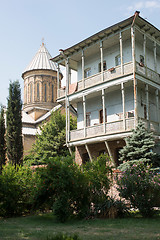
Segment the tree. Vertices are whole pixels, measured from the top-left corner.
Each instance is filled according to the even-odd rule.
[[[6,149],[5,134],[5,123],[4,114],[4,110],[2,106],[1,105],[0,118],[0,171],[2,170],[2,166],[5,164],[6,160]]]
[[[120,165],[120,169],[124,170],[126,167],[136,162],[136,161],[147,162],[152,161],[155,157],[156,154],[153,151],[155,144],[155,142],[153,138],[153,134],[152,133],[147,131],[142,121],[139,121],[139,122],[136,128],[132,131],[133,133],[131,136],[126,139],[126,144],[120,152],[120,160],[123,164]]]
[[[66,125],[65,115],[61,114],[61,112],[59,111],[55,111],[57,112],[52,113],[50,121],[42,125],[41,130],[41,134],[37,135],[37,137],[34,145],[32,151],[31,149],[31,154],[34,161],[34,164],[42,164],[46,162],[46,159],[48,159],[51,157],[62,156],[66,156],[70,153],[66,145],[66,133],[65,129]],[[75,128],[75,121],[71,118],[70,122],[70,126],[71,130]]]
[[[9,86],[8,109],[7,107],[7,136],[6,140],[7,148],[7,155],[9,160],[12,164],[16,166],[22,164],[23,151],[22,134],[22,123],[21,108],[22,110],[21,94],[20,85],[18,81],[14,81],[13,83],[11,82]]]

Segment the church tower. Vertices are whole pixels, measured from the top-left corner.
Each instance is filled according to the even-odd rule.
[[[23,110],[36,121],[38,119],[49,111],[58,104],[56,103],[57,93],[57,67],[55,63],[49,60],[52,58],[50,54],[44,44],[43,42],[41,46],[41,47],[25,70],[24,71],[22,75],[22,77],[24,80],[24,101]],[[62,75],[61,72],[59,78],[62,79]]]

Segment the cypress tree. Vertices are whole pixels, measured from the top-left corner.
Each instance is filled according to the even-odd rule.
[[[155,144],[154,138],[152,133],[147,131],[142,121],[139,121],[139,122],[136,128],[132,131],[133,133],[131,136],[126,139],[126,144],[120,152],[120,159],[119,159],[123,164],[120,165],[120,169],[124,170],[131,164],[135,163],[136,161],[147,162],[153,161],[153,158],[154,160],[156,154],[153,151]]]
[[[5,164],[6,160],[6,149],[5,134],[5,124],[4,113],[4,109],[1,105],[0,118],[0,171],[2,170],[2,166]]]
[[[7,145],[7,155],[9,160],[12,164],[16,166],[22,164],[23,151],[22,134],[22,117],[21,112],[22,108],[21,95],[20,85],[18,81],[14,81],[13,83],[11,82],[9,86],[8,109],[7,107],[7,137],[6,141]]]

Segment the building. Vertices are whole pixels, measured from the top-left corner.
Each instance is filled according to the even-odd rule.
[[[51,113],[59,109],[65,113],[65,108],[60,104],[56,102],[57,96],[57,65],[50,60],[51,56],[43,42],[40,48],[30,63],[24,71],[22,77],[24,80],[24,98],[22,116],[22,128],[24,151],[24,156],[31,149],[32,145],[35,141],[35,137],[37,133],[40,133],[39,126],[45,121],[49,121]],[[63,77],[61,72],[59,72],[59,80]]]
[[[160,138],[160,108],[159,104],[160,100],[160,30],[159,30],[140,16],[137,10],[134,15],[125,20],[105,29],[65,50],[60,50],[60,54],[51,60],[59,65],[66,66],[66,89],[62,89],[58,77],[58,96],[57,103],[66,104],[66,115],[68,120],[69,118],[71,105],[77,108],[77,130],[70,131],[69,121],[67,121],[66,135],[66,142],[69,147],[76,146],[76,162],[81,164],[97,156],[102,153],[107,152],[111,157],[116,165],[118,165],[119,150],[125,145],[125,138],[131,134],[131,129],[135,128],[140,118],[145,124],[146,128],[154,132],[154,135],[158,142]],[[78,75],[78,80],[76,84],[71,84],[70,69],[76,70]]]

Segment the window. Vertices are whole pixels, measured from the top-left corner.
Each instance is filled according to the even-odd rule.
[[[87,113],[86,114],[86,127],[89,127],[91,124],[91,113],[89,112]]]
[[[115,66],[119,66],[121,63],[121,59],[120,55],[117,55],[115,58]]]
[[[102,108],[99,112],[99,123],[103,123],[103,110]],[[107,123],[107,117],[106,108],[105,110],[105,115],[106,121]]]
[[[39,99],[39,83],[37,83],[37,99]]]
[[[142,55],[140,55],[140,62],[139,64],[142,68],[144,65],[144,56]]]
[[[145,104],[144,105],[144,119],[147,119],[147,108]]]
[[[47,102],[47,85],[45,83],[45,102]]]
[[[54,100],[54,85],[52,83],[52,103]]]
[[[103,61],[103,70],[104,72],[107,68],[106,63],[106,61]],[[99,72],[101,72],[101,61],[99,64]]]
[[[90,76],[91,76],[91,68],[88,68],[84,70],[84,77],[87,78]]]
[[[32,82],[30,85],[30,102],[32,102]]]

